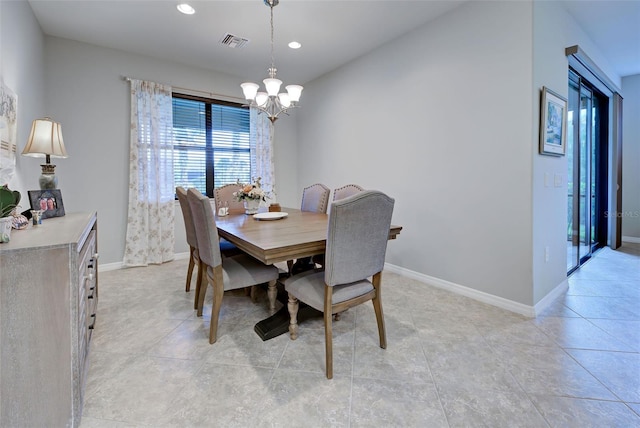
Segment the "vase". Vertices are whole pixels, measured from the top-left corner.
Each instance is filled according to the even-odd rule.
[[[260,204],[260,200],[258,199],[247,199],[242,202],[244,202],[245,214],[250,215],[258,213],[259,206]]]
[[[11,230],[13,223],[13,217],[11,216],[0,218],[0,243],[5,243],[10,241]]]

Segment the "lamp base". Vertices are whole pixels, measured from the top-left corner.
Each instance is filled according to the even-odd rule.
[[[58,180],[55,174],[42,174],[39,179],[40,190],[41,189],[42,190],[57,189]]]
[[[42,172],[39,181],[40,189],[43,190],[53,189],[57,189],[58,180],[55,174],[55,169],[56,165],[48,163],[46,164],[41,164]]]

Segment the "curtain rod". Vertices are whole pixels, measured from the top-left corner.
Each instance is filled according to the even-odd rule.
[[[170,84],[159,82],[162,84],[169,86],[178,91],[185,91],[200,94],[207,95],[214,98],[216,97],[220,98],[221,97],[226,99],[235,101],[246,102],[245,99],[233,96],[204,91],[195,89],[187,88],[176,86]],[[132,80],[139,80],[143,81],[146,79],[140,79],[132,77],[121,75],[122,80],[129,82]]]

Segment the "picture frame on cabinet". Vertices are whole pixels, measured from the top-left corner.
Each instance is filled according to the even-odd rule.
[[[59,189],[48,189],[44,190],[29,190],[28,192],[31,208],[33,210],[42,210],[42,219],[45,219],[55,217],[60,217],[65,215],[64,207],[61,192]]]
[[[539,153],[544,155],[559,156],[564,156],[566,148],[567,125],[567,99],[544,86],[541,91],[540,132],[540,140]]]

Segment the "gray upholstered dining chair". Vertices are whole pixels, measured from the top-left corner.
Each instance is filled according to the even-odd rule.
[[[193,273],[194,267],[198,266],[198,271],[196,279],[196,284],[201,283],[203,277],[201,269],[199,267],[200,263],[197,242],[196,233],[190,207],[187,196],[187,190],[178,185],[176,192],[183,216],[187,242],[190,248],[190,258],[187,273],[185,292],[189,292]],[[243,253],[242,251],[233,244],[221,238],[220,243],[220,251],[222,256],[226,257]],[[198,287],[196,286],[196,292],[194,298],[194,309],[197,309],[198,295]]]
[[[280,274],[276,266],[266,265],[246,254],[242,254],[223,258],[220,253],[219,238],[212,207],[208,198],[200,193],[197,189],[189,189],[187,194],[192,214],[197,239],[200,264],[199,268],[206,272],[206,282],[197,285],[196,292],[198,298],[197,315],[201,317],[208,284],[212,285],[213,291],[213,299],[209,337],[209,341],[212,345],[216,340],[220,309],[225,291],[253,286],[266,283],[273,287]]]
[[[332,325],[332,315],[371,300],[375,311],[381,348],[386,348],[386,337],[381,299],[381,279],[395,199],[377,191],[364,191],[350,197],[334,202],[329,213],[325,259],[325,270],[320,272],[310,271],[287,278],[284,284],[289,297],[288,308],[290,315],[290,334],[292,341],[298,337],[297,313],[299,300],[324,313],[326,364],[326,375],[330,380],[333,376]]]
[[[364,190],[362,187],[356,184],[348,184],[338,188],[336,188],[333,193],[333,201],[343,199],[352,195],[360,192]],[[313,263],[322,267],[324,264],[324,255],[320,254],[312,257]],[[336,314],[336,320],[340,319],[339,318],[338,314]]]
[[[351,196],[364,190],[362,187],[356,184],[348,184],[346,185],[335,189],[333,195],[333,202]]]
[[[317,183],[304,188],[303,190],[301,206],[301,211],[312,212],[326,213],[328,205],[330,190],[328,187],[321,183]],[[305,257],[300,259],[296,260],[295,265],[293,260],[288,260],[287,265],[289,276],[296,270],[306,270],[311,268],[314,266],[311,257]]]
[[[301,211],[305,211],[326,213],[328,205],[330,190],[328,187],[321,183],[317,183],[303,189],[301,208]]]
[[[216,210],[222,207],[225,202],[228,203],[229,213],[235,213],[244,212],[244,206],[243,202],[235,199],[233,193],[240,189],[238,185],[234,183],[232,184],[227,184],[214,189],[214,198],[216,205]]]
[[[198,254],[196,233],[192,218],[191,211],[187,197],[187,192],[183,187],[179,186],[176,189],[176,194],[178,198],[184,221],[187,242],[190,248],[190,253],[186,281],[185,292],[189,292],[194,268],[195,266],[199,266],[199,258]],[[202,279],[202,273],[199,268],[196,280],[199,284]],[[196,308],[197,300],[194,303],[194,309]]]

